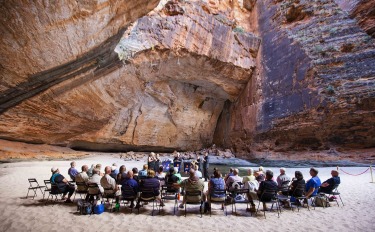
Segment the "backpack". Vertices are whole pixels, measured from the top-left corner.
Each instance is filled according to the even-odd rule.
[[[329,204],[329,200],[324,196],[318,196],[316,197],[315,198],[315,206],[318,207],[326,207],[330,206]]]
[[[77,211],[82,215],[88,215],[93,213],[92,206],[92,204],[83,200],[78,200],[77,205]]]

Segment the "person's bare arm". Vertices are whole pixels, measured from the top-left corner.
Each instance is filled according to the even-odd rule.
[[[306,194],[305,193],[306,198],[309,198],[315,190],[315,188],[314,187],[310,187],[310,188]]]

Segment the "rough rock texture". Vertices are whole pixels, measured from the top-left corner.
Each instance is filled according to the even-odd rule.
[[[38,143],[67,145],[71,147],[98,150],[152,150],[197,149],[211,144],[218,117],[226,100],[232,101],[236,99],[251,77],[255,64],[260,39],[244,29],[229,13],[231,5],[217,5],[218,0],[207,3],[198,1],[182,3],[169,2],[163,7],[147,16],[140,18],[131,28],[120,30],[98,47],[91,50],[82,56],[57,66],[39,73],[36,82],[28,81],[21,83],[23,95],[19,95],[19,88],[11,88],[15,92],[4,91],[2,101],[3,112],[0,116],[0,137],[7,139]],[[112,50],[116,50],[123,62],[113,55]],[[115,49],[115,45],[122,35],[121,41]]]
[[[216,131],[214,142],[225,147],[232,147],[243,156],[250,152],[253,156],[258,156],[257,151],[277,151],[327,149],[331,147],[362,148],[375,146],[375,49],[374,40],[362,30],[354,20],[333,1],[266,1],[257,2],[259,29],[262,39],[261,49],[262,67],[236,102],[226,104]]]

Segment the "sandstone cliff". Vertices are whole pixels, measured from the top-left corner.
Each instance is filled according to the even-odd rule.
[[[375,47],[374,40],[359,27],[357,21],[350,18],[348,12],[344,10],[334,1],[266,1],[257,1],[257,9],[259,21],[259,30],[262,39],[261,50],[262,65],[254,82],[250,82],[238,101],[226,105],[221,116],[214,141],[220,145],[232,147],[238,152],[247,156],[248,152],[255,156],[259,156],[259,151],[279,152],[301,150],[326,150],[337,147],[346,148],[363,148],[375,146]]]

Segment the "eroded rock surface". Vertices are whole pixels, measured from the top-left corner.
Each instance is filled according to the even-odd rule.
[[[120,31],[97,49],[89,52],[87,56],[56,67],[43,73],[47,79],[55,78],[58,83],[50,86],[38,82],[38,94],[33,98],[25,91],[24,99],[17,106],[9,105],[0,117],[0,137],[8,139],[13,139],[30,142],[66,145],[76,148],[100,150],[152,150],[167,151],[177,149],[197,149],[211,144],[218,117],[226,100],[234,101],[245,87],[252,74],[255,64],[260,39],[246,30],[229,14],[231,6],[220,6],[214,1],[207,3],[197,1],[182,3],[171,2],[147,16],[139,19],[126,31]],[[124,37],[115,50],[114,41],[120,41],[120,36]],[[118,51],[123,63],[111,51]]]

